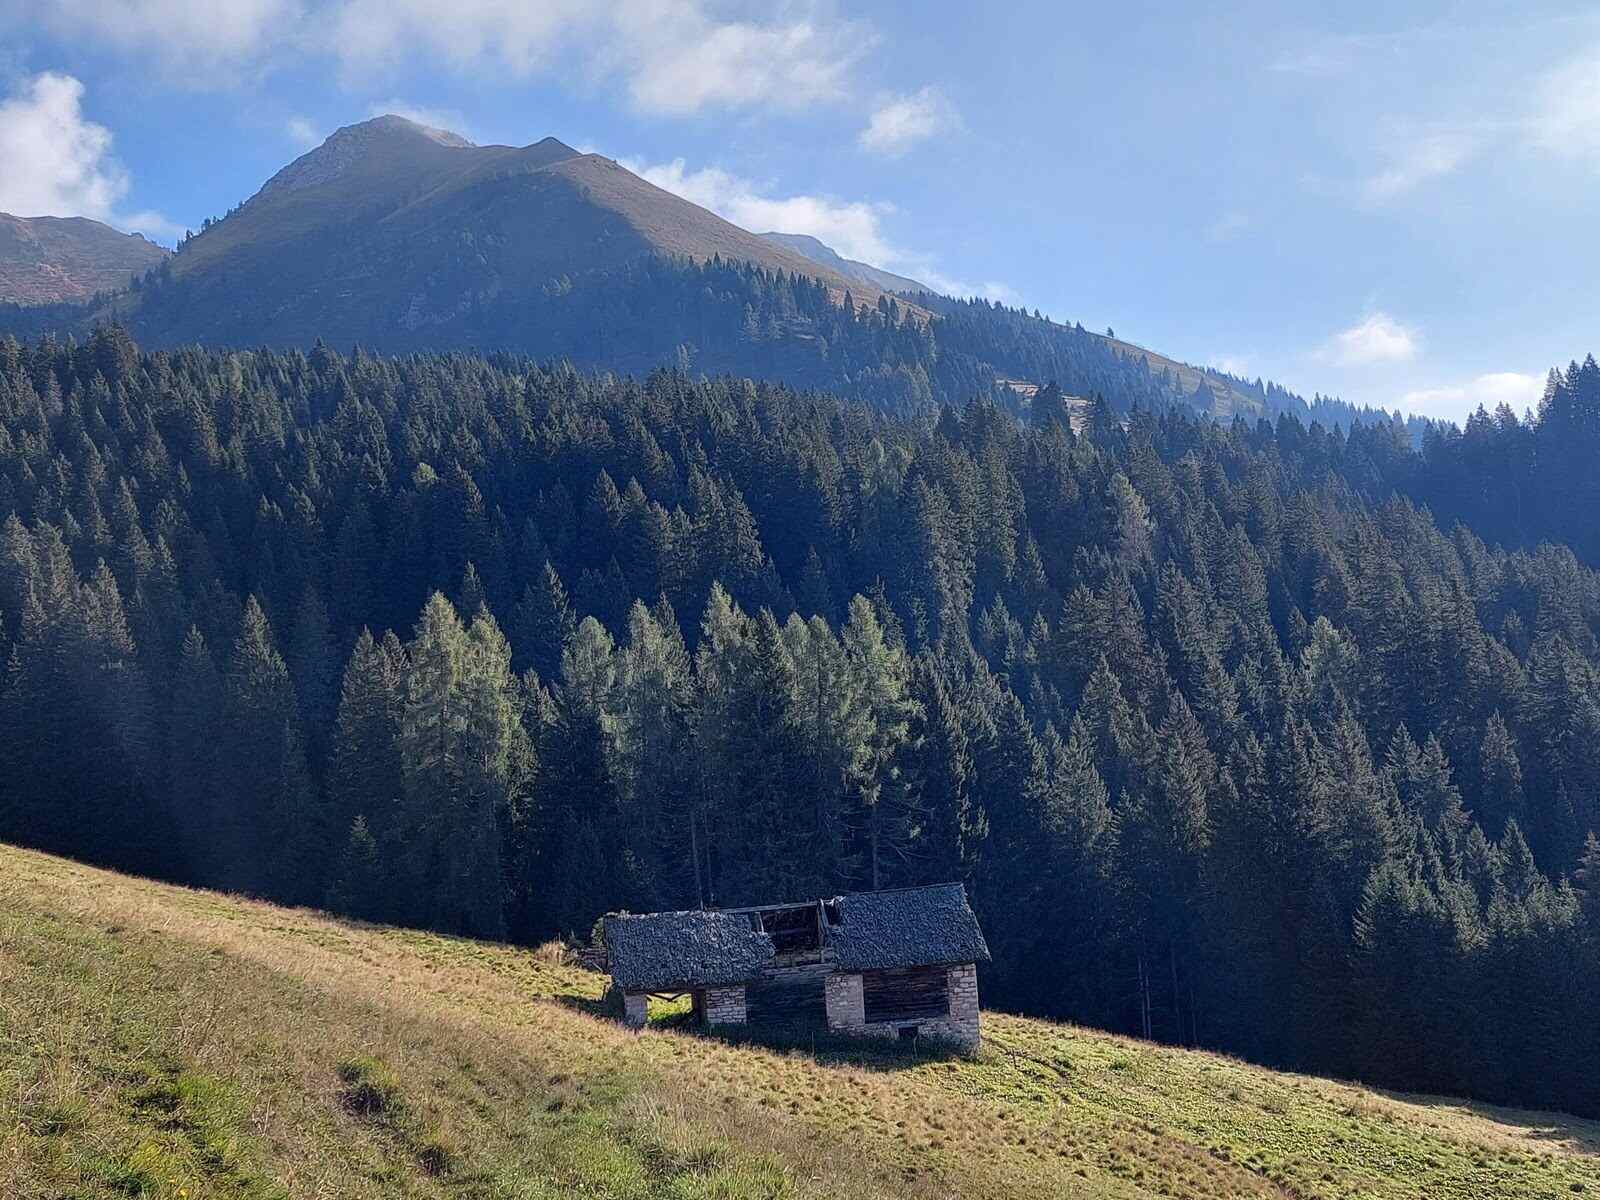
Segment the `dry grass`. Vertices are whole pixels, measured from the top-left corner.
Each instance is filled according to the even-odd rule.
[[[571,947],[559,940],[551,940],[543,943],[530,952],[535,961],[549,967],[574,967],[578,965],[576,954]]]
[[[533,951],[362,925],[122,877],[0,846],[0,1196],[197,1196],[773,1197],[1194,1196],[1398,1197],[1559,1196],[1600,1192],[1600,1126],[1560,1117],[1390,1095],[1048,1023],[989,1014],[985,1049],[977,1059],[908,1057],[893,1049],[737,1045],[659,1029],[639,1036],[593,1014],[604,983],[549,946]]]

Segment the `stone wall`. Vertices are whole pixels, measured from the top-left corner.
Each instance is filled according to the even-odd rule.
[[[935,1019],[912,1019],[867,1023],[863,979],[860,973],[829,972],[823,981],[824,1006],[829,1029],[866,1036],[899,1037],[905,1029],[915,1030],[918,1036],[969,1048],[977,1048],[981,1035],[976,966],[969,963],[947,968],[948,1015]],[[745,985],[708,988],[694,992],[694,1013],[709,1026],[745,1024],[749,1017]],[[648,1022],[647,996],[642,993],[624,994],[624,1022],[631,1027],[641,1028]],[[792,969],[796,977],[819,970],[816,966]]]
[[[980,1040],[980,1014],[975,964],[962,964],[948,968],[947,977],[949,1011],[946,1017],[933,1020],[913,1020],[866,1023],[862,975],[841,973],[828,977],[825,987],[829,1028],[869,1036],[898,1037],[904,1029],[914,1029],[919,1036],[967,1048],[976,1048]]]
[[[949,968],[949,1014],[944,1020],[920,1023],[917,1027],[920,1036],[942,1041],[966,1048],[976,1048],[980,1040],[980,1014],[975,964],[964,964]]]
[[[865,1007],[862,975],[855,973],[836,973],[828,976],[825,982],[825,1003],[828,1026],[833,1029],[854,1032],[865,1030]]]
[[[744,985],[705,989],[704,1018],[708,1026],[736,1024],[745,1024],[747,1017],[746,994]]]
[[[624,1023],[630,1027],[641,1028],[647,1024],[648,1018],[648,995],[643,993],[625,993],[624,998]]]

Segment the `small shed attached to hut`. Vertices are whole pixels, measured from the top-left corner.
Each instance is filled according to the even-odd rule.
[[[965,1047],[976,1047],[981,1036],[975,964],[989,961],[989,952],[961,883],[845,895],[823,900],[732,909],[609,915],[602,921],[607,961],[629,1025],[644,1025],[649,997],[691,995],[696,1016],[708,1026],[825,1024],[830,1029],[864,1035],[929,1038]]]

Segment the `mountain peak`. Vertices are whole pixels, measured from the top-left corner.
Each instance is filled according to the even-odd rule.
[[[330,136],[325,145],[339,138],[386,136],[403,136],[420,137],[444,146],[469,149],[474,143],[454,132],[430,126],[396,114],[384,114],[359,123],[343,127]]]
[[[383,169],[416,164],[416,160],[436,157],[438,153],[473,149],[475,144],[457,134],[425,125],[395,114],[387,114],[339,128],[319,146],[299,157],[271,178],[258,195],[280,193],[326,184],[368,164],[377,164]]]

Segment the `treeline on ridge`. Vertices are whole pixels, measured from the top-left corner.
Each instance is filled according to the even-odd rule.
[[[953,878],[967,882],[996,956],[984,988],[994,1003],[1343,1076],[1595,1113],[1600,930],[1600,578],[1563,545],[1506,552],[1395,493],[1398,480],[1427,481],[1429,464],[1396,429],[1233,423],[1095,406],[1077,434],[1047,393],[1029,426],[982,399],[924,422],[781,387],[660,370],[639,382],[496,357],[197,351],[142,353],[114,327],[81,344],[0,342],[0,642],[9,664],[0,703],[0,837],[177,880],[470,934],[530,941],[586,931],[602,910],[771,900]]]
[[[272,275],[243,290],[225,275],[197,279],[180,271],[184,250],[132,281],[131,290],[78,305],[0,306],[0,331],[31,338],[116,318],[147,346],[312,346],[318,339],[389,354],[483,349],[570,361],[582,367],[643,374],[661,365],[702,373],[779,380],[794,388],[822,388],[903,416],[983,396],[1015,411],[1023,402],[1007,381],[1055,382],[1070,396],[1098,395],[1119,412],[1184,405],[1211,413],[1222,378],[1187,386],[1168,369],[1153,370],[1143,356],[1127,353],[1085,329],[983,299],[958,300],[924,293],[870,303],[838,294],[818,279],[718,258],[702,262],[660,256],[484,292],[477,248],[464,241],[432,284],[432,293],[465,299],[434,306],[392,289],[383,246],[371,246],[364,294],[308,298]],[[1341,426],[1384,419],[1383,415],[1319,397],[1312,406],[1277,385],[1235,379],[1228,386],[1269,417],[1282,412]]]

